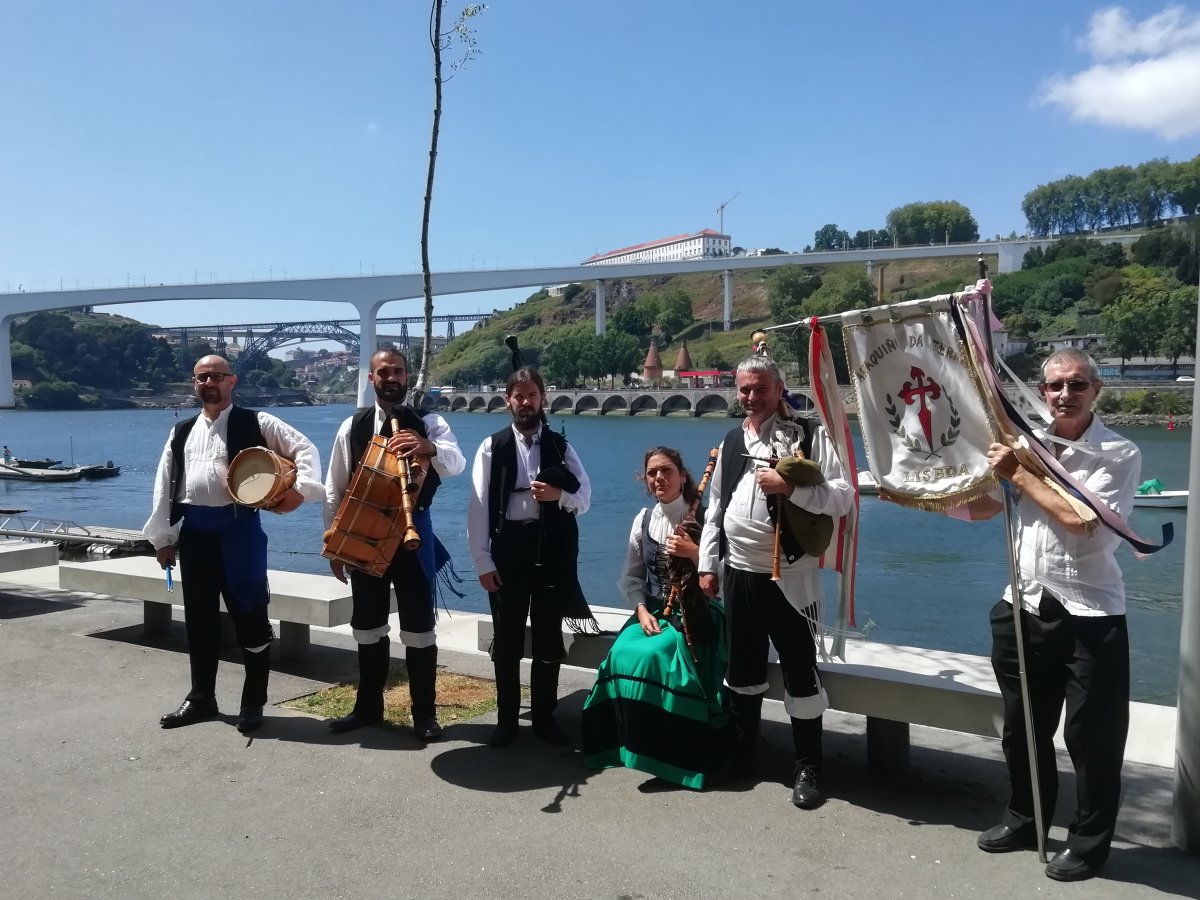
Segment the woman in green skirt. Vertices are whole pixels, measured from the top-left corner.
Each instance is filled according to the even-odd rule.
[[[689,616],[690,649],[679,616],[679,603],[670,618],[662,618],[669,587],[668,555],[697,562],[699,550],[694,540],[675,531],[699,493],[677,450],[657,446],[645,453],[644,475],[648,493],[658,502],[634,516],[619,588],[636,611],[619,633],[584,707],[582,718],[583,753],[590,768],[625,766],[698,791],[705,786],[706,777],[723,768],[732,739],[723,684],[727,658],[724,605],[718,600],[700,601]],[[703,522],[703,509],[697,506],[696,520]],[[692,621],[697,616],[707,616],[706,622]]]

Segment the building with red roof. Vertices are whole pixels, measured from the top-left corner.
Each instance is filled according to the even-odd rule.
[[[693,234],[682,234],[594,255],[581,263],[586,266],[630,263],[661,262],[731,256],[731,237],[711,229],[705,229]]]

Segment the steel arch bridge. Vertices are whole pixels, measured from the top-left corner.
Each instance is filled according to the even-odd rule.
[[[359,353],[360,339],[358,334],[335,322],[280,323],[267,333],[255,337],[246,344],[236,359],[233,366],[235,372],[239,373],[249,368],[253,362],[268,354],[272,350],[298,338],[309,338],[321,340],[332,340],[342,344],[347,350],[356,355]]]

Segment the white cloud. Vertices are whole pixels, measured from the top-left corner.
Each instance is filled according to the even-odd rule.
[[[1093,58],[1093,66],[1073,75],[1056,75],[1041,85],[1038,101],[1065,109],[1073,119],[1124,128],[1154,131],[1172,140],[1200,132],[1200,15],[1178,6],[1171,6],[1140,21],[1133,21],[1126,10],[1117,6],[1097,12],[1090,21],[1086,37],[1079,43]]]

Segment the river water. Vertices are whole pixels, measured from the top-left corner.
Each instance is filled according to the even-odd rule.
[[[990,650],[987,613],[1008,579],[1002,522],[964,523],[863,497],[858,578],[858,625],[868,627],[870,640],[984,655]],[[0,441],[23,459],[50,456],[82,464],[112,462],[123,467],[119,478],[45,485],[0,480],[0,507],[28,509],[29,516],[139,529],[148,515],[153,475],[169,429],[177,421],[169,410],[79,412],[7,411],[0,415]],[[645,449],[658,443],[678,447],[696,474],[734,420],[615,417],[554,417],[554,428],[563,426],[593,480],[593,508],[581,521],[580,577],[589,600],[600,605],[621,606],[615,583],[632,517],[648,499],[636,477]],[[1163,521],[1175,523],[1175,544],[1139,562],[1125,546],[1118,553],[1127,583],[1135,699],[1174,705],[1176,695],[1185,511],[1137,509],[1132,524],[1145,539],[1157,540]],[[457,413],[447,417],[468,459],[468,474],[444,481],[434,508],[435,529],[450,550],[462,577],[465,598],[448,597],[450,607],[482,611],[487,598],[477,583],[466,545],[465,521],[470,461],[483,438],[507,424],[507,415]],[[322,530],[320,509],[307,503],[291,515],[264,517],[270,540],[271,567],[325,574],[328,563],[319,555]],[[1143,450],[1143,479],[1158,477],[1169,489],[1187,488],[1190,431],[1159,428],[1122,429]],[[326,457],[340,422],[353,411],[349,405],[272,410],[309,436]],[[833,594],[833,581],[826,581],[827,597]]]

